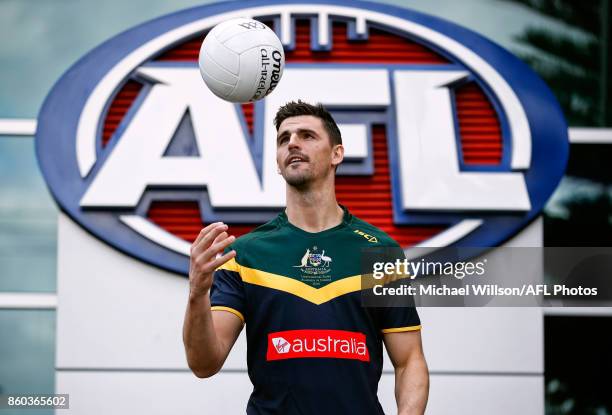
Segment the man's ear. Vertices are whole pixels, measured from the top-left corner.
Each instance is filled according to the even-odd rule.
[[[342,163],[344,156],[344,148],[342,144],[338,144],[333,147],[332,152],[332,165],[336,166]]]

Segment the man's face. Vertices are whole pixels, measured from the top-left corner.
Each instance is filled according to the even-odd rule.
[[[288,184],[297,187],[303,187],[319,178],[326,177],[329,173],[334,174],[334,166],[342,161],[343,150],[341,145],[332,147],[330,139],[323,125],[322,120],[314,116],[304,115],[287,118],[280,125],[277,134],[277,163],[281,174]]]

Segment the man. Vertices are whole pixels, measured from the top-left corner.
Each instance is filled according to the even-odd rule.
[[[395,369],[395,392],[399,414],[423,414],[427,401],[429,382],[428,371],[422,350],[419,318],[414,308],[364,308],[361,303],[359,274],[361,249],[373,247],[398,247],[397,243],[382,231],[355,217],[335,200],[335,171],[343,159],[344,150],[339,130],[331,115],[320,105],[315,106],[299,101],[286,104],[276,113],[278,171],[286,181],[286,209],[274,219],[237,239],[228,235],[226,224],[214,222],[203,229],[191,247],[190,278],[190,295],[184,323],[184,340],[189,366],[198,378],[210,377],[220,370],[242,327],[246,323],[248,351],[247,359],[249,376],[254,386],[247,408],[247,414],[383,414],[376,391],[382,368],[383,340]]]

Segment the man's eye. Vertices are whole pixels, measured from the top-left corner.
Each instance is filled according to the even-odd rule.
[[[282,144],[286,142],[287,140],[287,138],[285,137],[283,137],[279,139],[279,144]]]

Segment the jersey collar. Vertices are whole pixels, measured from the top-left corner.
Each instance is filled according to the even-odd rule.
[[[342,209],[344,213],[342,222],[334,227],[318,232],[309,232],[302,229],[296,226],[289,222],[286,214],[286,210],[284,210],[278,215],[280,225],[288,228],[304,236],[315,237],[320,237],[341,229],[350,224],[352,219],[352,215],[346,207],[339,203],[338,204]]]

